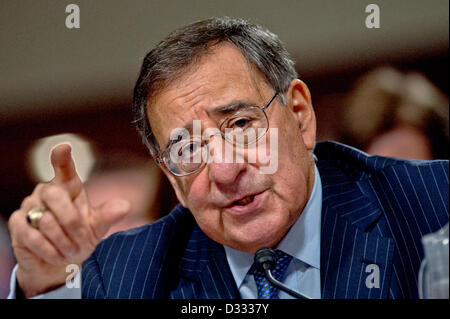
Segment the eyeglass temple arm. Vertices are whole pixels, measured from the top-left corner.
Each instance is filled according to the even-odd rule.
[[[261,110],[264,110],[270,106],[270,105],[276,97],[278,94],[278,92],[276,92],[268,102],[267,104],[261,107]]]

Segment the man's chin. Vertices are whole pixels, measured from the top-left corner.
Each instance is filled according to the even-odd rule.
[[[280,235],[281,231],[277,232],[272,229],[268,230],[268,229],[259,229],[256,233],[254,229],[249,230],[245,233],[241,233],[241,236],[235,237],[231,244],[227,245],[235,249],[249,253],[255,253],[259,249],[263,247],[275,247],[279,242],[283,236],[283,234]]]

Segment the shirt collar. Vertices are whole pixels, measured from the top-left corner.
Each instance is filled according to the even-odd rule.
[[[320,269],[320,255],[321,223],[322,195],[322,188],[321,181],[318,169],[315,166],[315,172],[314,185],[309,199],[301,215],[277,247],[277,249],[281,250],[310,266],[315,268]],[[253,262],[254,255],[240,251],[224,246],[228,263],[234,278],[239,288],[248,272]]]

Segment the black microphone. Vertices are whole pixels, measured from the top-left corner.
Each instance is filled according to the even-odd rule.
[[[257,250],[254,257],[254,261],[257,266],[262,270],[263,270],[267,278],[270,282],[272,284],[276,287],[282,290],[292,296],[298,299],[311,299],[293,290],[292,290],[282,283],[274,278],[271,272],[276,266],[276,256],[273,250],[267,247],[264,247]]]

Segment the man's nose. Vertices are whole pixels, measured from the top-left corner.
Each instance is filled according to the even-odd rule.
[[[236,150],[231,144],[227,142],[220,136],[214,136],[209,143],[211,157],[209,166],[208,168],[210,181],[221,185],[233,184],[239,176],[246,168],[246,163],[240,158],[240,154],[236,154]]]

